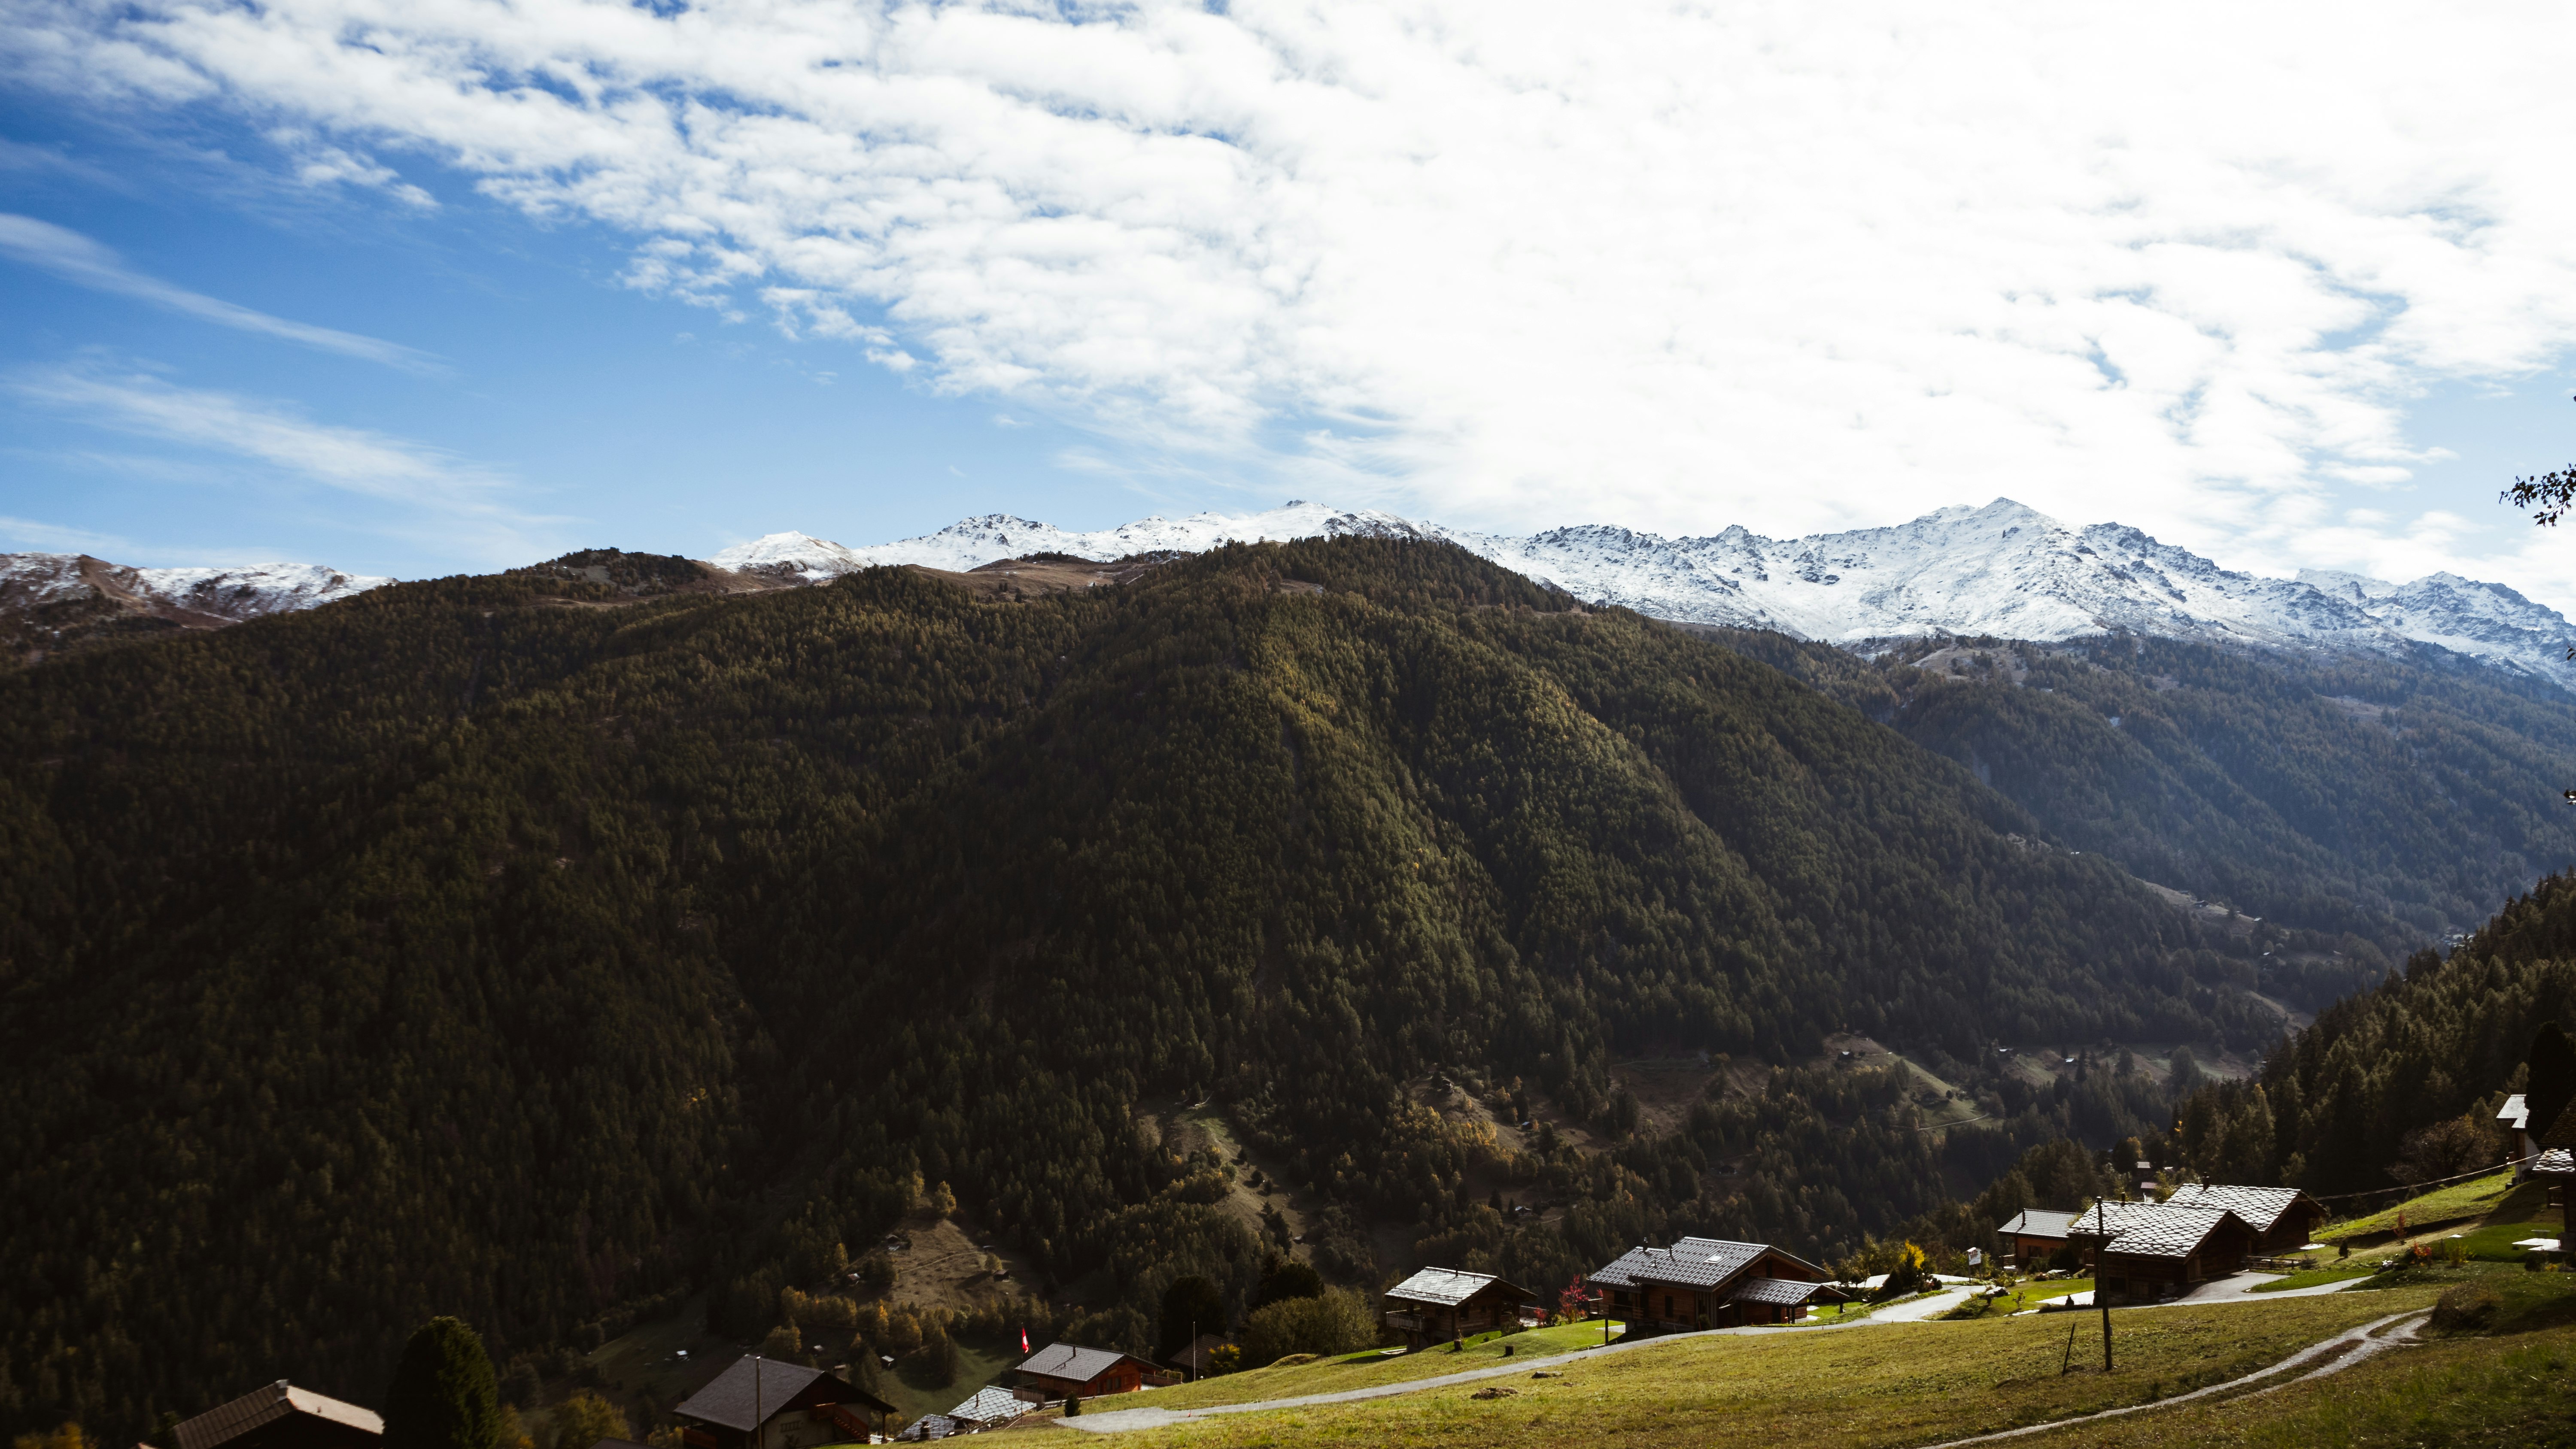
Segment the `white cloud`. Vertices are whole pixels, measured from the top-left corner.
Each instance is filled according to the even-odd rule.
[[[293,156],[296,180],[309,187],[327,187],[347,183],[378,189],[418,211],[438,210],[437,200],[423,189],[404,180],[399,173],[368,156],[316,141],[304,132],[291,127],[272,130],[270,139]]]
[[[95,290],[132,297],[165,309],[238,330],[270,335],[324,351],[381,363],[417,373],[441,372],[444,366],[428,354],[387,341],[291,321],[191,291],[129,268],[114,251],[75,231],[26,216],[0,212],[0,255]]]
[[[29,403],[108,429],[232,455],[294,479],[389,503],[407,519],[403,532],[435,532],[459,551],[514,565],[538,554],[534,530],[558,521],[521,514],[503,502],[509,479],[438,449],[372,431],[315,422],[280,404],[176,385],[149,373],[118,371],[93,365],[21,371],[0,380],[0,387]]]
[[[0,538],[40,551],[89,553],[99,555],[130,550],[131,544],[122,537],[16,517],[0,516]]]
[[[0,0],[0,43],[22,80],[105,99],[231,104],[344,144],[431,153],[532,214],[588,217],[632,235],[631,282],[739,315],[758,304],[794,334],[848,338],[881,365],[1081,422],[1144,454],[1507,528],[1597,518],[1680,532],[1747,520],[1777,534],[1879,521],[2006,493],[2076,521],[2114,516],[2241,563],[2440,559],[2464,534],[2400,500],[2417,463],[2404,409],[2428,384],[2529,375],[2576,342],[2576,189],[2566,187],[2560,70],[2576,14],[2552,5],[1996,6],[1395,3],[869,4],[859,0],[714,0],[666,13],[613,0],[270,0],[260,6]],[[2362,493],[2390,522],[2348,516]]]

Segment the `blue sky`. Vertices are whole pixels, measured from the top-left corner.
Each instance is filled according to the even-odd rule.
[[[1685,13],[1454,4],[916,8],[840,0],[632,7],[601,0],[472,0],[387,11],[359,0],[278,0],[261,8],[11,0],[0,34],[0,548],[79,548],[138,564],[297,559],[404,577],[505,565],[595,543],[696,555],[786,527],[863,545],[993,511],[1094,528],[1155,512],[1248,511],[1299,496],[1505,530],[1599,521],[1679,534],[1739,523],[1775,535],[1884,523],[2008,495],[2077,523],[2119,519],[2243,568],[2475,573],[2576,605],[2576,542],[2534,532],[2494,500],[2513,473],[2576,462],[2576,231],[2548,57],[2571,21],[2554,8],[2375,7],[2370,27],[2183,4],[2156,33],[2039,4],[1941,15],[1894,3]]]
[[[945,396],[871,363],[848,341],[803,339],[619,284],[623,246],[582,221],[540,224],[433,173],[442,204],[429,213],[371,191],[308,191],[274,181],[269,146],[247,128],[193,128],[182,144],[76,124],[20,104],[0,111],[14,164],[0,171],[0,211],[41,219],[108,245],[136,272],[273,316],[394,342],[435,358],[434,368],[413,371],[243,331],[66,279],[20,260],[0,260],[0,368],[20,377],[78,368],[230,394],[326,424],[414,442],[492,477],[499,505],[517,518],[498,530],[402,499],[352,492],[224,449],[144,432],[99,411],[0,393],[2,548],[80,549],[142,565],[295,559],[402,577],[485,570],[595,544],[701,556],[758,533],[792,528],[864,543],[927,532],[971,513],[1014,512],[1095,525],[1177,508],[1268,506],[1279,500],[1189,478],[1122,479],[1108,440],[990,397]]]

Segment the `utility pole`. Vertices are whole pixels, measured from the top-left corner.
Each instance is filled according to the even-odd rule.
[[[762,1421],[761,1375],[762,1359],[760,1355],[756,1354],[752,1358],[755,1366],[755,1414],[751,1434],[752,1449],[760,1449]]]
[[[2097,1268],[2094,1295],[2101,1312],[2104,1343],[2104,1364],[2106,1374],[2113,1370],[2113,1356],[2110,1308],[2105,1295],[2100,1273]]]

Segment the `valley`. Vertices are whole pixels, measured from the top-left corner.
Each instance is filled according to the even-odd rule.
[[[148,1427],[245,1371],[357,1387],[382,1378],[397,1326],[439,1309],[469,1316],[535,1413],[595,1380],[646,1420],[744,1344],[858,1363],[910,1414],[942,1410],[1006,1366],[1017,1335],[1145,1346],[1172,1281],[1201,1276],[1239,1317],[1283,1261],[1365,1292],[1430,1262],[1563,1286],[1634,1244],[1688,1234],[1782,1242],[1862,1277],[1908,1240],[1959,1253],[2020,1207],[2135,1191],[2123,1155],[2181,1172],[2364,1186],[2416,1127],[2484,1100],[2514,1062],[2432,1078],[2433,1045],[2311,1063],[2282,1044],[2340,1041],[2373,991],[2451,991],[2419,948],[2534,879],[2569,827],[2530,809],[2576,719],[2544,686],[2373,655],[2332,662],[2161,640],[1953,643],[1889,657],[1588,606],[1438,540],[1353,536],[1094,563],[1069,554],[826,575],[593,551],[498,575],[376,587],[331,605],[49,658],[1,681],[1,1080],[11,1193],[89,1209],[0,1227],[6,1261],[30,1265],[29,1313],[0,1330],[4,1382],[95,1425]],[[2509,1015],[2461,1032],[2526,1042],[2547,1001],[2508,995]],[[81,1283],[153,1284],[148,1319]],[[2429,766],[2443,791],[2379,794]],[[353,1183],[392,1212],[345,1213]]]

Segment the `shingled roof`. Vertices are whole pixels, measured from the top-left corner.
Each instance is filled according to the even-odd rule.
[[[772,1417],[817,1380],[829,1378],[840,1403],[866,1404],[881,1413],[892,1413],[894,1407],[823,1371],[789,1362],[746,1355],[741,1357],[671,1411],[676,1415],[743,1432],[754,1430],[755,1402],[762,1417]]]
[[[1766,1253],[1777,1253],[1816,1271],[1821,1278],[1825,1271],[1772,1245],[1685,1236],[1668,1248],[1636,1247],[1603,1269],[1588,1275],[1591,1284],[1632,1288],[1644,1282],[1704,1288],[1723,1285]]]
[[[1128,1356],[1116,1351],[1059,1343],[1050,1345],[1017,1366],[1018,1372],[1086,1384]]]
[[[1825,1286],[1820,1283],[1768,1278],[1754,1278],[1745,1281],[1728,1296],[1731,1302],[1794,1306],[1805,1302]]]
[[[2017,1236],[2064,1239],[2077,1213],[2066,1211],[2028,1209],[2000,1226],[1997,1232],[2003,1237]]]
[[[180,1449],[211,1449],[271,1422],[298,1412],[381,1437],[383,1419],[372,1411],[293,1386],[283,1378],[178,1424],[173,1432]]]
[[[1443,1307],[1456,1307],[1487,1287],[1497,1283],[1517,1297],[1527,1299],[1536,1296],[1494,1275],[1444,1268],[1425,1268],[1383,1292],[1382,1297]]]
[[[2258,1232],[2268,1232],[2302,1195],[2300,1189],[2218,1184],[2185,1184],[2166,1201],[2169,1206],[2213,1208],[2232,1212]]]
[[[968,1399],[947,1411],[947,1417],[987,1426],[1012,1422],[1036,1406],[999,1386],[987,1386]]]
[[[2069,1236],[2102,1240],[2101,1251],[2129,1256],[2184,1258],[2197,1249],[2218,1226],[2234,1215],[2230,1210],[2151,1203],[2104,1201],[2079,1216],[2070,1228]]]

